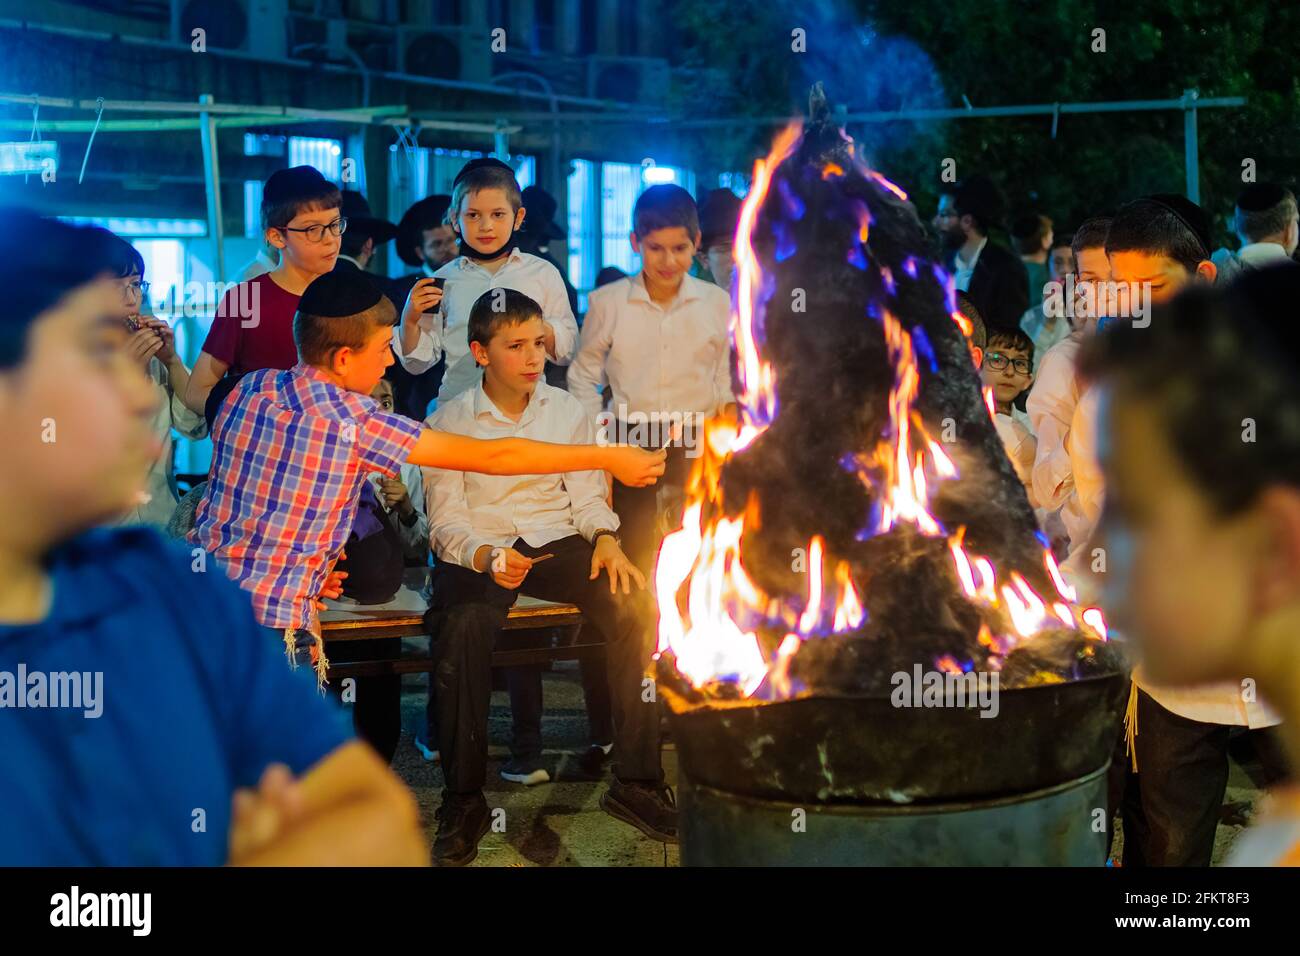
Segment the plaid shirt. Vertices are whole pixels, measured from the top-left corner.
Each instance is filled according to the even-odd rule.
[[[208,489],[199,506],[189,541],[211,554],[240,587],[251,593],[254,616],[261,625],[278,628],[304,628],[320,633],[313,599],[319,594],[350,533],[362,483],[372,470],[394,477],[417,443],[423,425],[403,417],[379,411],[375,400],[331,383],[321,371],[301,363],[289,370],[263,369],[244,376],[223,403],[213,423],[213,458]]]

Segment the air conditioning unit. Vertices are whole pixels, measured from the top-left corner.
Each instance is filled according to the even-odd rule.
[[[201,29],[206,48],[237,50],[268,59],[285,59],[289,54],[289,0],[188,0],[181,10],[181,40],[194,43],[196,29]]]
[[[490,51],[491,38],[487,33],[469,28],[452,26],[431,29],[427,27],[401,26],[396,27],[397,71],[417,76],[473,82],[486,82],[491,78],[493,55]]]
[[[662,105],[666,103],[671,81],[671,70],[667,61],[662,58],[614,56],[594,56],[587,59],[587,96],[597,98],[646,105]]]

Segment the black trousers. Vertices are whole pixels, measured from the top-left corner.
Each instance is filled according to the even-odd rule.
[[[511,709],[512,725],[511,753],[516,757],[534,759],[540,757],[543,751],[542,725],[543,705],[542,680],[543,664],[510,666],[504,669]],[[613,742],[612,708],[608,680],[608,664],[604,648],[590,652],[580,662],[580,674],[589,727],[590,743],[607,745]],[[435,713],[429,727],[437,727]],[[436,707],[431,694],[430,711]]]
[[[643,488],[628,487],[616,481],[613,486],[613,507],[620,520],[619,534],[625,554],[649,578],[653,570],[665,529],[660,526],[660,512],[666,510],[674,528],[680,518],[685,487],[695,460],[689,457],[685,446],[675,445],[668,448],[665,475],[654,485]],[[700,450],[698,429],[694,429],[693,456]],[[629,426],[621,426],[625,435]]]
[[[592,546],[576,535],[534,549],[519,539],[513,548],[530,557],[549,552],[556,556],[532,568],[519,591],[538,599],[575,604],[604,638],[614,746],[614,773],[620,780],[657,782],[663,778],[659,753],[659,719],[655,696],[648,688],[646,672],[654,646],[654,615],[645,592],[611,595],[605,572],[595,581],[589,580]],[[441,762],[448,791],[467,795],[481,791],[486,780],[487,726],[491,687],[491,651],[518,593],[495,584],[490,575],[451,564],[439,564],[434,573],[429,625],[435,635],[433,680]]]
[[[1119,802],[1124,832],[1123,866],[1209,867],[1229,772],[1228,753],[1230,726],[1195,721],[1169,711],[1138,689],[1138,731],[1135,741],[1139,772],[1133,773],[1130,760],[1118,751],[1115,759],[1125,758],[1126,773]]]
[[[352,716],[354,729],[360,738],[370,744],[386,762],[391,762],[398,746],[401,732],[401,675],[386,675],[355,678]],[[332,646],[331,663],[345,663],[398,658],[401,651],[401,638],[340,642]],[[344,678],[331,678],[326,686],[336,698],[342,698]]]

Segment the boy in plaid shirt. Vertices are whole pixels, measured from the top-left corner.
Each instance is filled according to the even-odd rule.
[[[317,612],[322,598],[338,596],[338,576],[332,573],[353,522],[361,485],[371,471],[396,476],[402,463],[503,475],[609,469],[624,484],[650,485],[664,469],[664,455],[629,447],[560,445],[514,438],[482,441],[430,430],[417,422],[380,410],[369,393],[394,360],[390,346],[396,314],[392,304],[360,276],[334,272],[317,278],[304,293],[293,321],[300,362],[290,370],[264,369],[245,375],[216,412],[212,432],[214,451],[208,489],[188,540],[211,554],[238,585],[250,593],[257,622],[283,639],[292,664],[313,664],[321,681],[326,671]],[[408,313],[420,305],[407,301]]]

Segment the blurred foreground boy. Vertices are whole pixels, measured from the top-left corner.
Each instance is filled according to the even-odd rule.
[[[1229,727],[1179,716],[1193,702],[1220,712],[1257,707],[1261,694],[1286,718],[1280,729],[1292,773],[1300,763],[1300,417],[1300,341],[1292,315],[1300,294],[1300,270],[1284,264],[1246,276],[1226,292],[1201,287],[1185,291],[1146,328],[1121,327],[1098,338],[1085,357],[1085,371],[1101,375],[1101,458],[1108,487],[1102,526],[1114,561],[1105,576],[1107,615],[1141,646],[1144,673],[1162,689],[1142,696],[1136,728],[1140,790],[1129,793],[1124,806],[1125,865],[1130,865],[1130,841],[1143,863],[1207,864],[1228,771],[1226,749]],[[1300,791],[1293,783],[1275,792],[1272,809],[1233,846],[1233,861],[1253,865],[1300,865]],[[1151,794],[1152,774],[1160,774],[1159,794]]]
[[[125,348],[131,333],[120,318],[120,290],[108,276],[107,233],[0,210],[0,284],[11,292],[0,315],[0,594],[0,745],[7,767],[0,779],[0,865],[418,864],[427,860],[414,800],[365,745],[350,740],[335,710],[303,675],[292,673],[251,617],[247,598],[218,573],[196,573],[190,555],[146,528],[88,530],[135,503],[160,446],[151,426],[159,401],[149,379]]]

